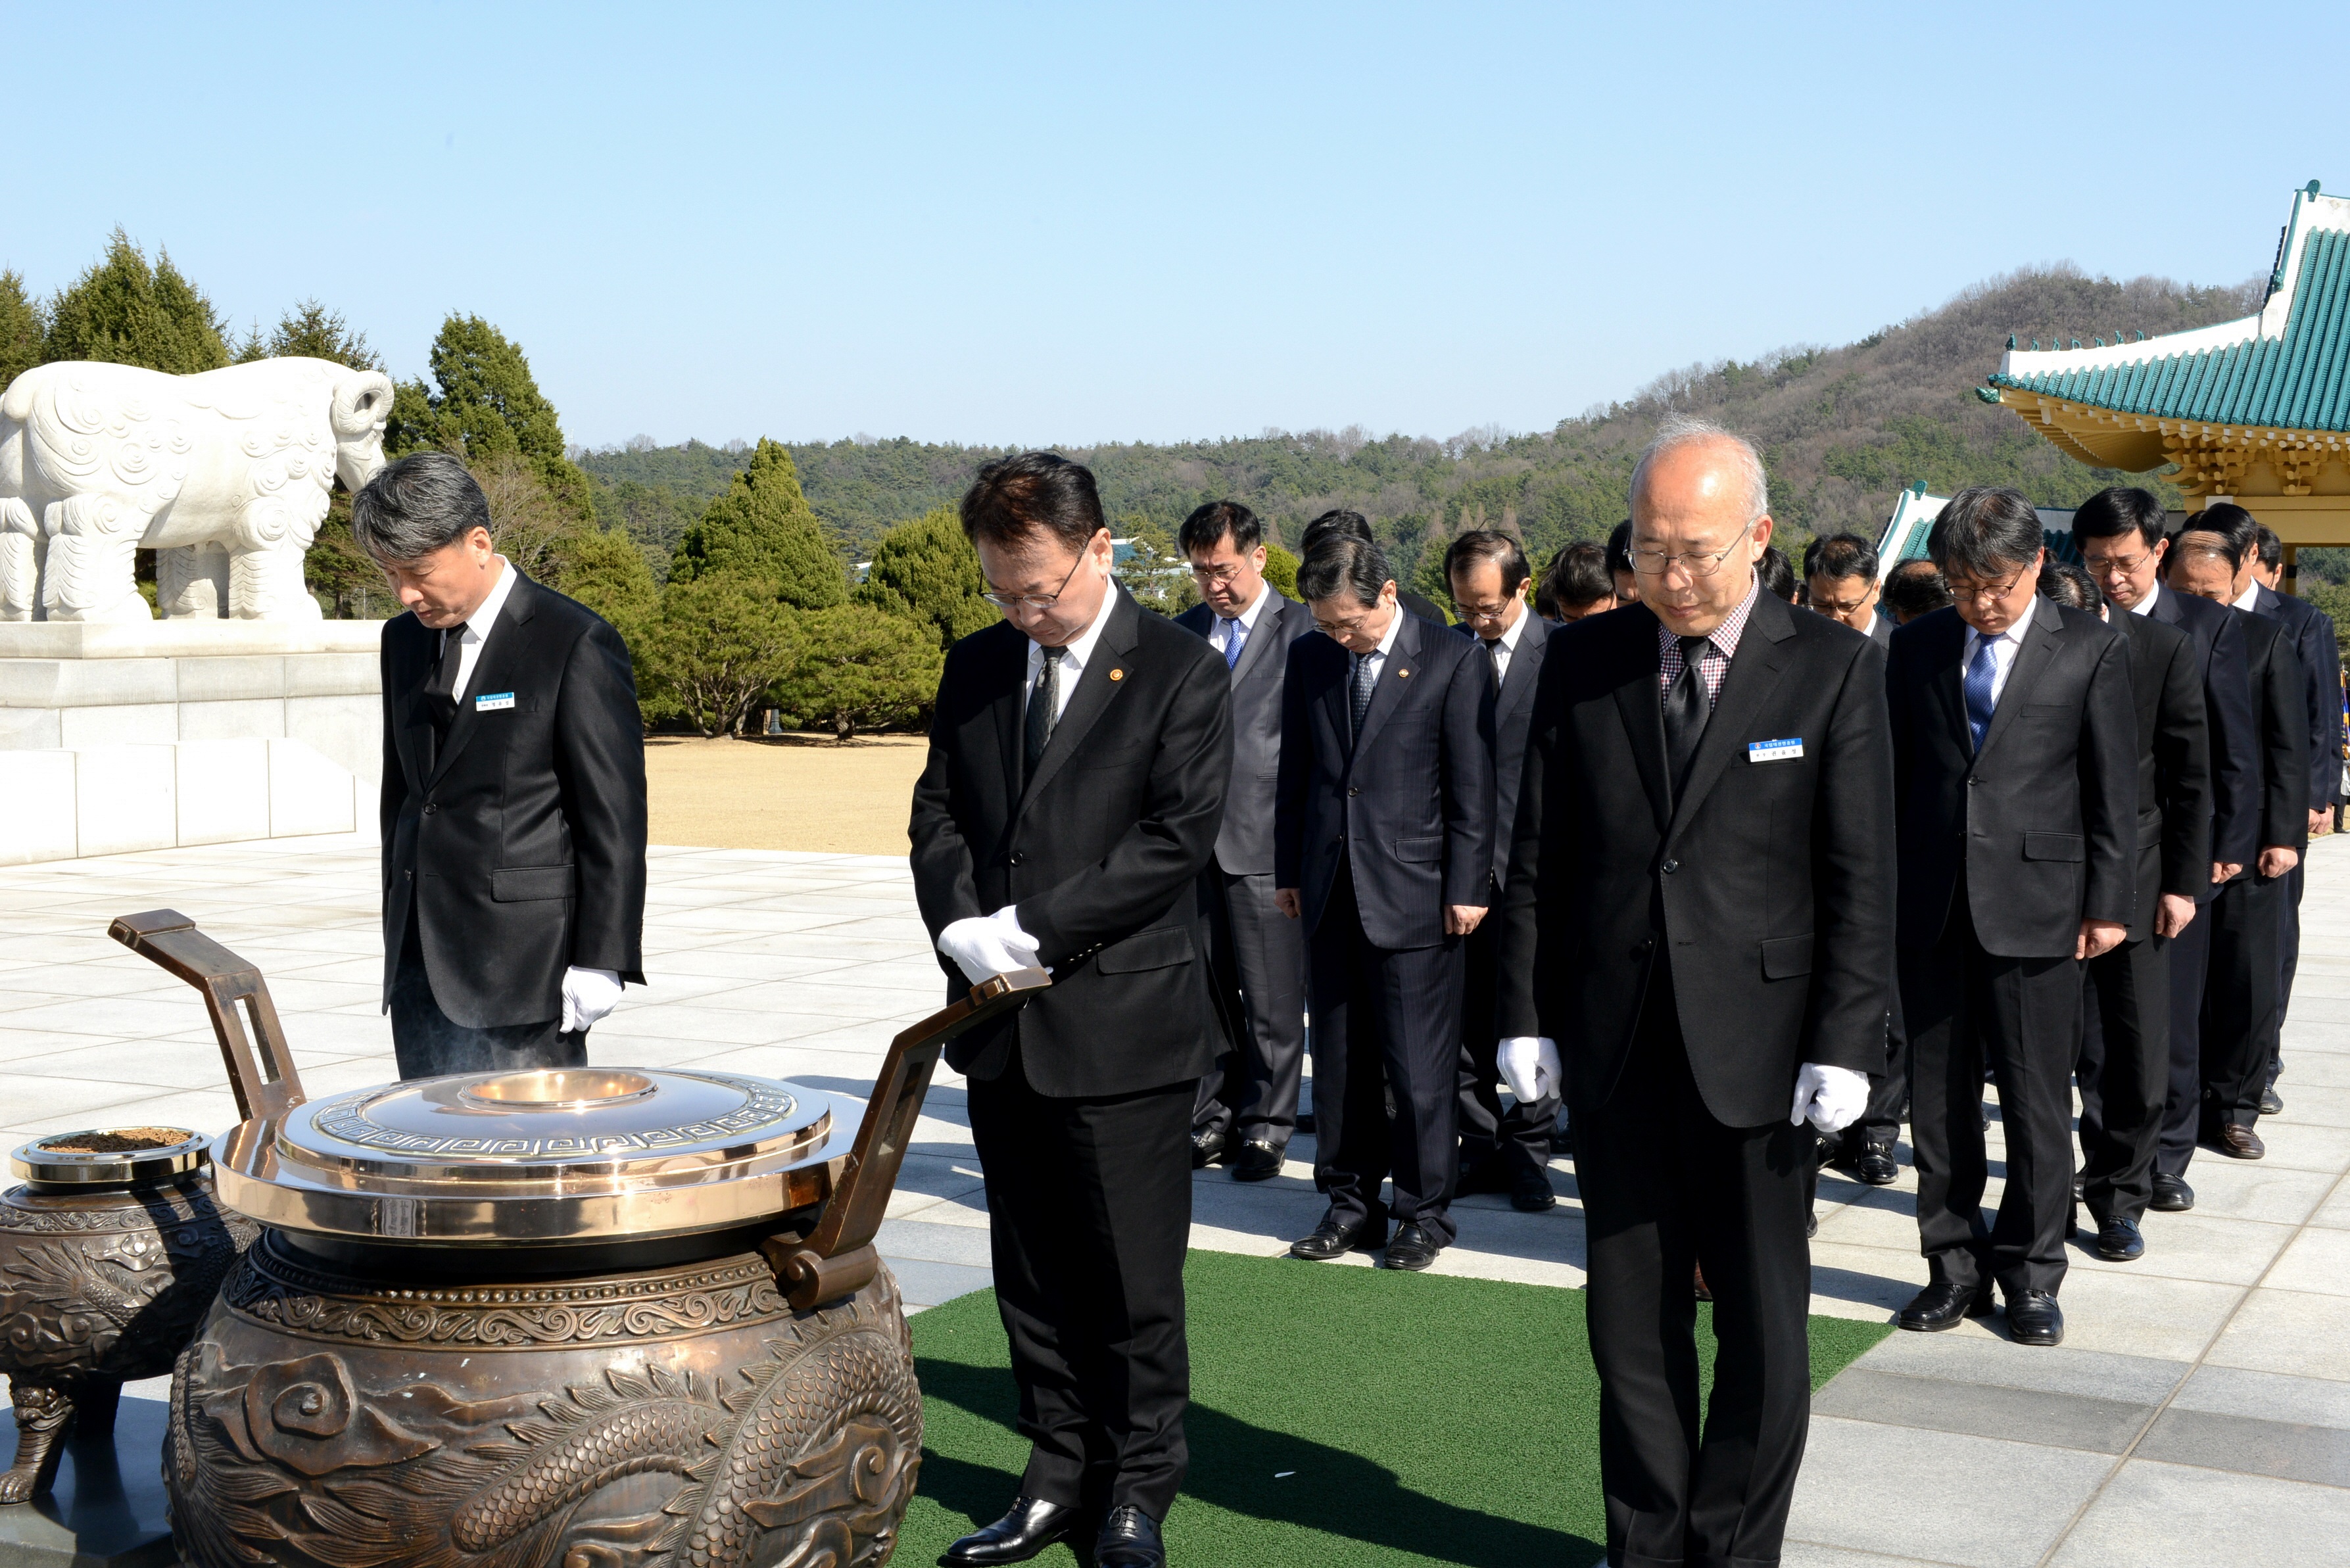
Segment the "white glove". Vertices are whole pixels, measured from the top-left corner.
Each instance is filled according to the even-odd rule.
[[[1547,1037],[1513,1037],[1501,1040],[1497,1047],[1498,1071],[1520,1104],[1530,1104],[1557,1095],[1563,1077],[1560,1056],[1554,1040]]]
[[[967,918],[951,922],[941,930],[936,943],[939,950],[955,961],[973,986],[1013,970],[1036,967],[1040,943],[1018,926],[1015,905],[1007,905],[989,916]]]
[[[562,1012],[560,1028],[565,1033],[587,1032],[611,1012],[622,997],[623,986],[617,971],[572,967],[567,969],[562,982]]]
[[[1867,1075],[1851,1069],[1804,1063],[1799,1069],[1789,1122],[1798,1126],[1807,1118],[1822,1135],[1834,1136],[1852,1125],[1866,1109],[1870,1092]]]

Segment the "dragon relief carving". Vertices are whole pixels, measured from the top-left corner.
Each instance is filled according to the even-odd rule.
[[[916,1481],[922,1428],[910,1342],[893,1284],[885,1274],[852,1299],[779,1323],[754,1362],[717,1382],[660,1368],[622,1349],[598,1376],[555,1390],[470,1400],[419,1372],[382,1389],[361,1389],[338,1351],[252,1366],[230,1366],[208,1338],[189,1348],[176,1374],[165,1470],[181,1553],[201,1568],[849,1568],[886,1562]]]

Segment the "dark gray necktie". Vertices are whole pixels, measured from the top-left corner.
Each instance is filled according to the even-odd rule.
[[[1372,655],[1357,655],[1351,693],[1351,731],[1354,735],[1359,735],[1376,683],[1377,673]]]
[[[437,756],[456,711],[455,691],[457,676],[461,666],[463,626],[442,631],[441,651],[416,701],[416,710],[427,722],[424,769],[428,774],[437,767]]]
[[[1025,722],[1025,763],[1032,773],[1043,755],[1057,719],[1060,667],[1066,651],[1066,648],[1047,647],[1040,649],[1043,659],[1038,678],[1029,695]]]
[[[1664,698],[1663,713],[1669,784],[1676,796],[1681,789],[1690,762],[1710,716],[1711,703],[1698,661],[1711,647],[1710,639],[1700,636],[1679,638],[1683,667]]]
[[[1500,639],[1484,639],[1484,646],[1492,663],[1497,689],[1506,677],[1503,660],[1503,645]]]

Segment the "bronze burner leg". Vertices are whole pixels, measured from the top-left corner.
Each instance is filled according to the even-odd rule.
[[[29,1501],[48,1491],[62,1455],[61,1438],[76,1410],[68,1384],[38,1382],[21,1373],[12,1376],[12,1394],[18,1437],[16,1464],[0,1478],[0,1503],[16,1503]]]

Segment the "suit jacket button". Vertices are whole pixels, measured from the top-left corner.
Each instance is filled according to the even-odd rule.
[[[1661,870],[1668,875],[1677,872],[1679,863],[1677,859],[1667,859],[1662,864]]]
[[[1014,851],[1009,856],[1009,863],[1015,866],[1023,864],[1025,859],[1024,852]]]
[[[1361,794],[1359,786],[1353,786],[1349,785],[1347,794],[1351,797],[1357,796]]]
[[[422,815],[432,815],[437,813],[437,804],[428,803],[422,806]]]

